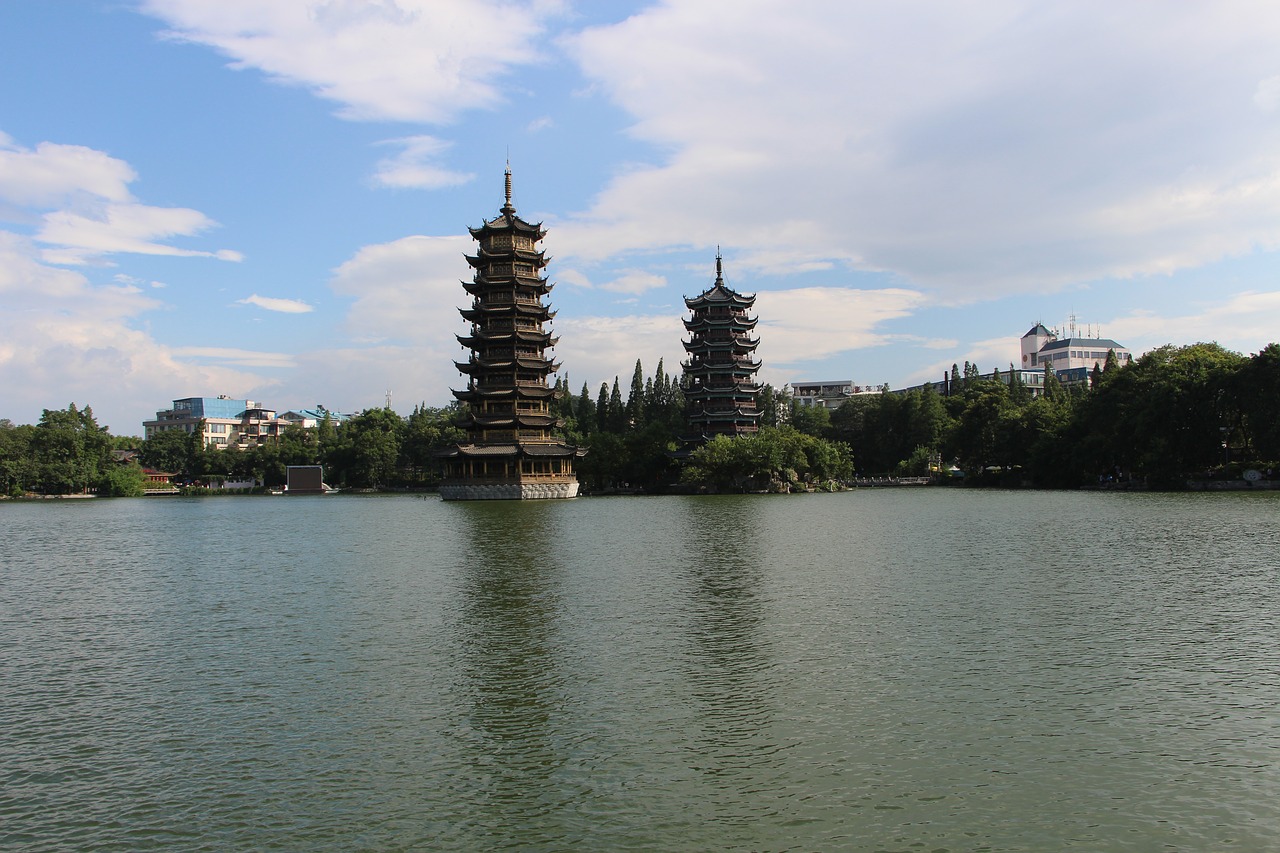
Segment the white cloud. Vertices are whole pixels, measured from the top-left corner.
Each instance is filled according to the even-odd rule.
[[[186,359],[198,359],[228,364],[243,367],[252,367],[277,369],[294,367],[297,363],[295,355],[286,353],[255,351],[223,347],[189,347],[174,347],[170,351],[175,358]]]
[[[563,336],[554,356],[562,363],[562,373],[568,372],[571,389],[577,393],[585,381],[594,396],[602,382],[612,385],[614,377],[619,377],[625,393],[637,359],[641,361],[646,375],[652,375],[659,360],[663,360],[665,372],[679,374],[679,364],[684,355],[680,342],[684,330],[679,314],[633,315],[619,317],[583,316],[556,320],[556,333]]]
[[[457,347],[453,335],[465,328],[456,308],[470,301],[460,282],[470,278],[470,270],[463,256],[475,246],[469,237],[453,236],[442,237],[410,236],[390,243],[365,246],[334,272],[330,287],[336,294],[355,298],[345,323],[355,340],[370,343],[388,341],[416,343],[455,356]]]
[[[647,291],[664,287],[668,284],[665,277],[641,270],[631,269],[621,271],[617,277],[605,283],[599,285],[599,289],[611,292],[635,295],[641,294]]]
[[[539,39],[547,20],[561,13],[561,3],[484,0],[399,0],[395,2],[359,2],[355,0],[306,0],[284,3],[255,0],[144,0],[142,9],[169,24],[172,37],[213,47],[232,59],[233,68],[257,68],[278,81],[306,87],[321,97],[339,103],[341,116],[351,119],[446,123],[463,110],[494,107],[503,100],[497,83],[516,66],[540,60]]]
[[[816,361],[840,353],[884,344],[889,340],[875,329],[884,322],[906,316],[926,301],[922,293],[910,290],[890,289],[870,291],[828,287],[812,287],[777,291],[761,291],[756,295],[755,311],[760,320],[756,332],[761,341],[760,356],[774,366]]]
[[[0,289],[6,309],[0,312],[0,387],[4,388],[2,416],[20,423],[34,423],[43,408],[60,408],[72,402],[93,407],[100,424],[109,425],[115,435],[142,434],[141,421],[173,398],[213,387],[235,395],[271,385],[271,378],[237,369],[189,361],[132,325],[142,315],[162,306],[129,281],[107,286],[95,286],[79,272],[47,266],[38,260],[38,251],[27,238],[0,231]]]
[[[284,313],[308,313],[314,311],[314,307],[304,301],[281,298],[265,297],[253,294],[245,299],[237,300],[237,304],[253,305],[269,311]]]
[[[377,165],[373,180],[376,185],[393,188],[407,188],[436,189],[464,184],[474,179],[474,174],[457,172],[441,167],[436,162],[452,144],[431,136],[421,135],[384,141],[382,145],[399,145],[404,149],[395,156],[381,160]]]
[[[35,238],[56,248],[46,250],[44,257],[48,262],[64,264],[83,264],[103,255],[119,253],[191,257],[210,257],[231,261],[240,260],[239,253],[226,250],[215,252],[180,249],[155,241],[174,237],[196,235],[217,224],[198,211],[182,208],[162,208],[136,204],[108,204],[98,216],[89,216],[68,210],[62,210],[45,214],[42,227]]]
[[[1253,98],[1255,105],[1265,112],[1272,112],[1280,108],[1280,74],[1265,79],[1259,82]]]
[[[615,25],[595,27],[564,41],[595,88],[633,117],[632,134],[665,153],[660,161],[619,172],[592,207],[557,226],[560,250],[587,259],[733,241],[742,263],[769,271],[830,267],[886,271],[959,302],[1101,278],[1177,270],[1280,242],[1280,126],[1256,108],[1270,105],[1280,18],[1266,2],[1160,7],[1093,1],[1049,6],[1024,0],[962,5],[916,1],[879,7],[839,2],[795,4],[761,1],[655,5]]]
[[[1136,354],[1167,344],[1185,345],[1195,342],[1215,341],[1229,349],[1247,354],[1257,351],[1268,342],[1276,341],[1276,329],[1280,327],[1280,290],[1275,291],[1238,293],[1218,299],[1207,293],[1203,304],[1185,307],[1193,309],[1185,313],[1158,309],[1130,314],[1112,319],[1103,326],[1107,336],[1121,342]]]
[[[84,195],[121,203],[131,200],[128,185],[138,177],[129,165],[102,152],[81,146],[41,142],[33,151],[19,147],[7,136],[0,133],[0,198],[16,204],[41,208],[57,207]]]

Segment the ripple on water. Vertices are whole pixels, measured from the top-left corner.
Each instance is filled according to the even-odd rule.
[[[407,497],[102,501],[0,507],[0,847],[20,849],[913,849],[1266,849],[1277,835],[1280,585],[1272,555],[1280,541],[1279,503],[1259,497],[901,490],[826,496],[620,499],[524,504],[447,504]]]

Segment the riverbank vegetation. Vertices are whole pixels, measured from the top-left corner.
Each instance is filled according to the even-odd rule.
[[[855,396],[834,410],[797,405],[784,391],[765,385],[760,394],[761,430],[751,437],[717,439],[700,446],[687,442],[681,382],[660,364],[648,377],[638,361],[626,394],[617,379],[593,392],[585,384],[574,394],[567,376],[557,378],[556,414],[564,421],[563,437],[589,451],[579,464],[579,478],[586,492],[687,490],[766,491],[830,488],[857,475],[948,476],[973,484],[1070,488],[1102,484],[1181,488],[1193,477],[1238,478],[1246,468],[1280,475],[1280,345],[1272,344],[1248,358],[1211,343],[1160,347],[1123,367],[1111,357],[1086,386],[1064,387],[1046,371],[1043,394],[1034,396],[1013,371],[982,380],[976,365],[955,366],[947,397],[932,389]],[[457,405],[438,409],[420,404],[407,418],[387,408],[367,410],[341,424],[325,419],[315,430],[287,427],[277,439],[246,449],[202,447],[198,436],[172,430],[148,440],[113,436],[97,424],[90,407],[44,411],[38,424],[18,426],[0,419],[0,489],[6,494],[141,494],[147,482],[143,467],[176,475],[179,484],[207,484],[224,480],[253,480],[267,488],[283,485],[287,466],[323,464],[327,483],[345,488],[392,489],[431,488],[440,480],[435,451],[463,439]]]

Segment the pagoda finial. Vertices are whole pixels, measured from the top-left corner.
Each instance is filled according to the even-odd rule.
[[[717,245],[716,264],[716,275],[715,286],[723,286],[722,269],[722,257],[720,247],[721,246]]]
[[[512,173],[510,167],[509,159],[504,173],[505,193],[505,201],[504,205],[501,209],[503,213],[514,213],[515,209],[512,203]]]

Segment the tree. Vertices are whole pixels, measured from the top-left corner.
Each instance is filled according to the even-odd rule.
[[[134,462],[124,462],[107,466],[103,471],[98,481],[98,495],[108,497],[139,497],[145,494],[147,480],[141,466]]]
[[[352,418],[342,429],[349,444],[351,466],[346,472],[347,481],[354,485],[375,488],[392,483],[397,479],[397,466],[404,429],[404,421],[397,413],[389,408],[366,410]]]
[[[621,433],[626,430],[628,423],[626,408],[623,403],[618,379],[615,375],[614,382],[608,398],[607,411],[607,422],[609,430],[616,433]]]
[[[626,424],[633,428],[638,428],[642,426],[645,418],[645,381],[641,361],[637,359],[634,370],[629,393],[625,407],[625,416]]]
[[[35,428],[29,425],[15,426],[6,418],[0,421],[0,486],[4,494],[21,496],[26,491],[27,487],[35,482],[35,468],[31,445]]]
[[[73,402],[64,410],[44,410],[33,434],[30,447],[34,457],[35,466],[34,477],[39,490],[46,494],[67,494],[75,492],[85,493],[96,483],[103,468],[110,463],[110,438],[105,428],[99,427],[89,406],[79,411]]]
[[[1280,345],[1273,343],[1250,357],[1247,363],[1241,366],[1232,384],[1231,395],[1238,402],[1243,442],[1256,458],[1270,463],[1280,460]]]
[[[795,400],[791,400],[789,424],[800,432],[817,437],[821,437],[829,433],[831,426],[831,415],[828,409],[822,404],[804,405]]]
[[[581,432],[585,435],[595,431],[598,427],[596,404],[591,398],[587,384],[584,382],[581,392],[576,401],[575,414],[576,422]]]
[[[139,454],[139,458],[144,466],[162,472],[176,474],[191,473],[192,466],[191,442],[187,433],[180,429],[170,429],[156,432],[144,442]]]

